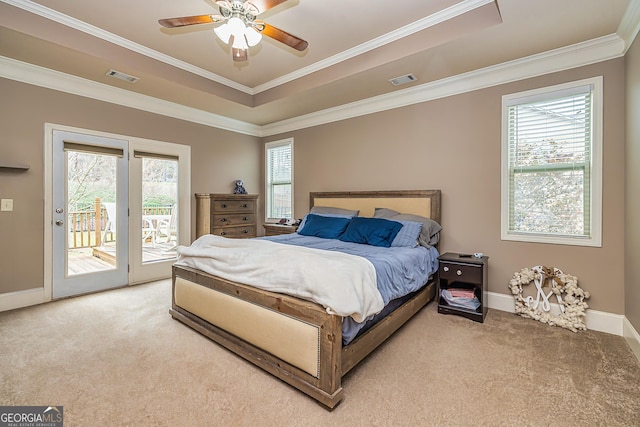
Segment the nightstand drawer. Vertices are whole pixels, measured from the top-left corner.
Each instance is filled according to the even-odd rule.
[[[440,278],[452,281],[462,281],[477,284],[482,284],[483,276],[482,267],[460,264],[441,262],[439,270]]]

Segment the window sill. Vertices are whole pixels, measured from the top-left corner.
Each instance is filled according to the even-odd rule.
[[[506,241],[512,241],[530,243],[537,243],[559,245],[584,246],[587,247],[602,247],[601,236],[583,237],[548,236],[548,235],[519,233],[519,234],[502,232],[501,240]]]

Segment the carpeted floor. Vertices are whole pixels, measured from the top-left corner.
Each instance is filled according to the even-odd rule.
[[[640,364],[622,337],[591,331],[576,333],[491,309],[483,325],[457,316],[438,315],[434,303],[428,306],[343,379],[345,400],[331,412],[309,398],[169,317],[170,284],[168,280],[50,303],[0,314],[0,405],[64,405],[65,426],[334,426],[640,426]]]

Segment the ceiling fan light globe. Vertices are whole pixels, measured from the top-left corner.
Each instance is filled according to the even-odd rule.
[[[247,27],[244,34],[246,38],[247,42],[249,46],[254,46],[258,44],[261,40],[262,38],[262,34],[257,31],[253,28],[251,27]]]
[[[234,35],[233,44],[232,43],[232,48],[241,50],[245,50],[248,49],[248,46],[245,38],[244,35],[239,36],[239,37]]]
[[[214,28],[214,33],[226,44],[228,44],[232,33],[228,23],[225,23],[220,26]]]
[[[235,16],[234,16],[227,21],[227,25],[228,25],[231,32],[236,38],[242,35],[243,37],[245,30],[246,26],[244,22],[239,18]]]

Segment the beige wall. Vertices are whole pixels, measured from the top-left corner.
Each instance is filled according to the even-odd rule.
[[[624,59],[618,59],[590,66],[352,119],[267,138],[271,141],[291,136],[295,137],[295,217],[301,217],[308,211],[310,191],[406,189],[442,189],[443,203],[441,251],[482,252],[489,256],[489,291],[509,294],[508,283],[516,270],[537,265],[554,266],[578,277],[583,288],[591,293],[590,305],[593,309],[620,314],[624,313],[624,69]],[[500,241],[501,96],[506,94],[590,77],[604,75],[604,202],[603,247],[595,248]]]
[[[640,145],[640,40],[637,36],[625,57],[626,63],[626,181],[625,198],[626,202],[625,225],[625,314],[636,331],[640,331],[640,261],[640,201]]]
[[[490,256],[489,290],[508,295],[507,283],[515,270],[539,264],[558,267],[578,277],[583,288],[591,292],[591,309],[623,314],[625,309],[624,219],[625,157],[624,78],[625,60],[611,61],[393,110],[266,138],[270,141],[295,136],[295,216],[300,217],[308,211],[309,191],[440,188],[443,192],[443,231],[441,251],[481,251]],[[604,75],[605,114],[604,121],[604,197],[603,248],[593,248],[500,241],[500,109],[501,95],[598,75]],[[0,248],[0,293],[43,286],[43,131],[45,122],[192,145],[192,192],[228,192],[235,178],[243,178],[250,193],[262,193],[263,164],[259,139],[7,80],[0,80],[0,90],[6,100],[0,108],[0,159],[30,164],[32,169],[23,173],[0,171],[0,198],[14,198],[14,213],[0,213],[0,237],[4,244]],[[638,271],[633,262],[627,262],[627,311],[638,330],[638,289]],[[631,224],[640,210],[629,203],[627,226],[637,235]],[[626,153],[629,161],[638,164],[636,127],[635,154],[628,143]],[[640,250],[627,239],[628,259]],[[638,175],[628,167],[627,179],[634,178],[637,190]],[[636,45],[632,57],[638,57]],[[636,97],[635,118],[638,112]]]
[[[14,212],[0,212],[0,293],[43,287],[44,276],[43,243],[44,199],[43,178],[44,126],[45,122],[149,139],[191,145],[191,192],[232,192],[234,179],[242,178],[250,192],[257,193],[261,182],[260,171],[262,162],[261,145],[258,138],[212,128],[137,110],[3,79],[0,79],[0,91],[2,98],[0,105],[0,163],[7,161],[30,164],[28,172],[15,172],[0,170],[0,198],[14,198]],[[195,204],[192,197],[192,224],[195,220]]]

